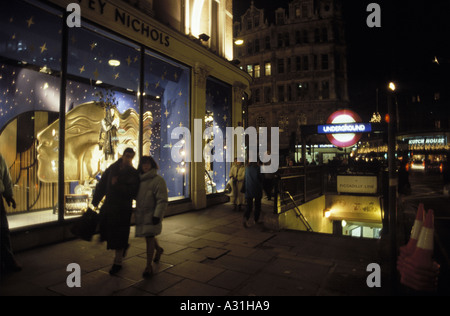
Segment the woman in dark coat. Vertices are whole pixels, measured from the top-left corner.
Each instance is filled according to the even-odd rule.
[[[130,231],[130,223],[132,211],[132,202],[136,197],[139,187],[139,175],[136,169],[132,165],[132,161],[135,155],[133,149],[127,148],[124,152],[123,157],[109,167],[104,173],[95,190],[92,203],[96,208],[105,195],[106,198],[100,212],[100,239],[107,242],[107,249],[111,249],[116,250],[116,255],[113,266],[109,273],[114,274],[121,270],[122,260],[125,255],[129,245],[128,243]]]

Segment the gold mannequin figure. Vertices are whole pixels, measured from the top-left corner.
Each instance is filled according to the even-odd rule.
[[[66,114],[65,159],[65,182],[89,180],[106,168],[105,154],[100,150],[99,137],[102,127],[102,122],[105,118],[105,111],[100,102],[91,102],[77,106]],[[37,149],[39,166],[38,171],[39,180],[46,183],[53,183],[58,182],[58,178],[59,120],[57,120],[39,133],[37,137],[39,144]],[[115,108],[112,117],[116,117],[117,127],[117,144],[111,161],[115,161],[119,152],[123,152],[126,147],[138,148],[139,120],[139,114],[131,108],[121,115]],[[153,119],[150,112],[144,113],[144,153],[148,152],[150,147],[151,123]],[[113,154],[108,151],[108,155]]]

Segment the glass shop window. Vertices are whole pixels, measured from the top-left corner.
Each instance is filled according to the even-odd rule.
[[[47,7],[39,7],[20,1],[2,2],[0,7],[0,150],[8,165],[12,180],[14,197],[17,204],[16,210],[7,206],[8,223],[11,229],[58,220],[57,204],[58,190],[57,183],[43,180],[41,176],[43,155],[39,155],[40,144],[38,140],[40,132],[58,119],[60,91],[61,29],[62,19],[58,16],[59,12]],[[47,141],[57,155],[59,130],[57,125],[50,130],[50,136]],[[48,159],[46,168],[58,173],[58,159]]]
[[[228,181],[231,164],[226,161],[227,146],[226,141],[226,127],[232,127],[232,87],[214,78],[208,77],[206,85],[206,102],[205,125],[205,129],[210,131],[210,137],[207,138],[205,147],[208,153],[211,153],[211,159],[205,159],[205,181],[207,194],[218,193],[224,192]],[[217,159],[212,159],[212,155],[222,156],[222,162]]]
[[[176,127],[185,127],[190,129],[190,69],[180,64],[149,51],[146,51],[144,63],[145,70],[144,77],[145,84],[144,109],[144,155],[152,155],[158,163],[160,168],[159,174],[165,179],[169,192],[169,201],[184,199],[190,196],[189,184],[190,168],[189,157],[194,158],[183,139],[172,139],[171,134]],[[181,161],[177,162],[172,158],[172,151],[177,151],[181,156]]]
[[[136,155],[132,165],[137,168],[139,161],[139,117],[138,92],[140,68],[140,54],[139,47],[84,23],[82,28],[70,28],[68,36],[69,40],[68,54],[68,77],[66,91],[66,108],[65,117],[66,121],[65,140],[65,181],[64,186],[65,194],[64,217],[68,218],[81,215],[84,209],[88,207],[92,199],[92,194],[98,181],[106,169],[121,157],[126,147],[134,148]],[[49,126],[40,135],[43,145],[50,136],[53,126]],[[52,170],[47,168],[45,175],[47,181],[56,181],[57,176]],[[42,146],[41,151],[50,153],[54,152],[54,148]]]

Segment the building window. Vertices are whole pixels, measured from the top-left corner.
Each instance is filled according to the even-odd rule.
[[[303,43],[309,43],[309,34],[307,30],[303,30]]]
[[[278,88],[278,101],[280,102],[284,102],[285,100],[285,91],[284,93],[285,88],[284,85],[279,85]]]
[[[320,31],[317,27],[315,30],[314,28],[314,41],[315,43],[319,43],[321,38],[320,35]]]
[[[304,5],[302,7],[302,18],[307,18],[308,16],[308,6]]]
[[[270,62],[266,62],[265,65],[265,76],[271,76],[271,64]]]
[[[322,70],[328,70],[329,66],[329,59],[328,54],[322,54],[321,57]]]
[[[247,18],[247,30],[251,30],[252,28],[252,22],[251,18]]]
[[[297,90],[297,100],[301,100],[305,99],[308,95],[308,83],[306,82],[301,82],[296,84]]]
[[[329,99],[330,95],[329,97],[329,82],[327,81],[322,81],[322,98],[325,99]]]
[[[278,125],[281,133],[282,132],[288,132],[289,126],[289,116],[285,115],[280,115]]]
[[[260,49],[260,41],[259,39],[255,39],[254,47],[254,51],[255,53],[259,53]]]
[[[256,119],[256,128],[258,132],[259,130],[259,128],[262,127],[267,127],[266,125],[266,121],[264,117],[262,116],[258,116]]]
[[[314,100],[318,100],[320,95],[319,92],[319,84],[316,82],[312,82],[312,99]]]
[[[272,92],[271,87],[265,87],[264,90],[264,103],[271,103],[272,101]]]
[[[254,18],[254,26],[256,29],[259,25],[260,18],[259,14],[257,15],[255,15]]]
[[[255,89],[254,90],[254,103],[259,103],[260,101],[260,90],[261,89],[257,88]]]
[[[302,40],[301,42],[302,38],[301,31],[297,30],[295,33],[295,43],[297,44],[301,44]]]
[[[261,68],[259,64],[256,64],[254,67],[254,72],[255,78],[260,78],[261,76],[261,71],[260,67]]]
[[[277,63],[278,74],[284,74],[285,70],[284,67],[284,59],[279,59],[278,58]]]
[[[270,50],[271,48],[271,40],[270,36],[266,36],[265,39],[265,48],[266,50]]]
[[[282,48],[283,46],[283,36],[282,34],[278,34],[277,36],[277,40],[278,48]]]
[[[276,13],[276,17],[277,25],[283,25],[284,23],[284,10],[280,11]]]
[[[247,53],[248,55],[252,55],[253,53],[253,43],[252,41],[248,41],[247,46]]]
[[[252,77],[254,76],[253,67],[253,65],[247,65],[247,73]]]
[[[284,43],[285,47],[289,47],[290,45],[290,35],[287,31],[284,35]]]
[[[296,56],[295,59],[295,69],[297,72],[301,71],[301,58],[300,56]]]
[[[322,31],[322,42],[324,42],[324,43],[328,42],[328,30],[327,28],[323,28]]]
[[[308,71],[309,69],[309,60],[308,56],[303,56],[303,69],[304,71]]]

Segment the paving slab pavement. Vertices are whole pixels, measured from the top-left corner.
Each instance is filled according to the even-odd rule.
[[[24,266],[21,272],[2,276],[0,283],[0,296],[183,296],[195,297],[266,296],[375,296],[392,294],[384,270],[380,288],[369,288],[366,281],[370,273],[366,271],[369,263],[379,263],[383,270],[383,259],[380,258],[379,241],[296,231],[276,231],[258,223],[246,229],[242,224],[242,213],[235,212],[229,203],[166,218],[163,223],[163,233],[157,238],[164,251],[160,263],[153,265],[155,273],[151,279],[143,279],[142,274],[146,264],[146,246],[144,238],[134,238],[134,227],[132,227],[130,238],[130,248],[123,264],[123,269],[115,276],[110,276],[108,272],[113,262],[114,252],[106,250],[106,245],[96,241],[88,242],[79,239],[25,251],[17,254],[17,259]],[[81,269],[81,288],[69,288],[66,280],[71,272],[66,269],[70,263],[78,263]],[[270,207],[263,209],[262,221],[268,220],[272,216]]]

